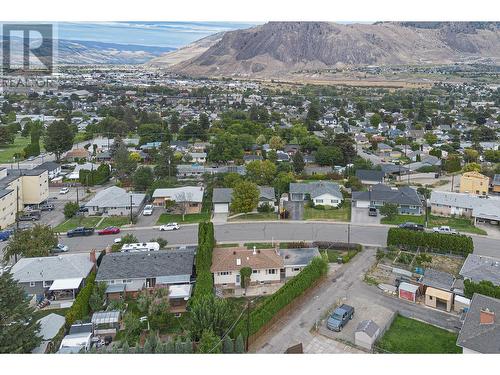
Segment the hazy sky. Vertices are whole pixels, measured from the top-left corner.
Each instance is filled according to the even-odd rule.
[[[58,29],[57,34],[59,39],[96,41],[123,44],[130,44],[154,46],[171,47],[178,48],[204,37],[218,32],[251,27],[257,23],[206,22],[133,22],[80,23],[58,23]]]

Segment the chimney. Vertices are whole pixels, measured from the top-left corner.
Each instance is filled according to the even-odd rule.
[[[241,265],[241,260],[242,259],[238,258],[236,260],[236,265],[239,266]]]
[[[256,255],[256,246],[253,246],[253,255]]]
[[[493,324],[495,321],[495,313],[487,308],[480,310],[480,324]]]
[[[96,264],[96,251],[94,248],[92,251],[91,249],[90,256],[90,261],[95,264]]]

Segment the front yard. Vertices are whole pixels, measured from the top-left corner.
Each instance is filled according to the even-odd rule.
[[[398,315],[393,322],[391,326],[377,344],[377,348],[382,353],[413,354],[446,354],[461,353],[461,348],[456,345],[458,334],[415,320],[403,317]]]
[[[97,226],[97,229],[100,229],[105,228],[111,226],[120,227],[124,225],[130,224],[130,217],[128,216],[112,216],[110,217],[105,217],[101,223]]]
[[[351,204],[349,200],[345,200],[340,208],[329,208],[325,206],[324,209],[311,208],[306,206],[304,209],[304,220],[326,220],[346,222],[350,222],[351,216]]]
[[[95,227],[103,217],[97,217],[95,216],[91,217],[79,216],[75,216],[63,222],[54,228],[54,231],[59,232],[66,232],[81,226],[86,227]]]
[[[228,221],[251,221],[253,220],[258,221],[260,220],[265,221],[274,220],[278,220],[278,215],[275,213],[261,213],[255,212],[257,213],[251,213],[245,214],[235,217],[229,219]]]
[[[167,224],[172,222],[181,223],[197,223],[210,220],[210,212],[203,212],[196,214],[188,214],[184,215],[184,221],[182,214],[174,214],[162,213],[157,221],[157,225]]]
[[[470,219],[463,218],[443,217],[431,215],[430,214],[429,219],[428,227],[430,228],[443,225],[448,226],[457,230],[460,232],[464,232],[476,234],[486,235],[485,231],[479,228],[475,227],[472,223]],[[381,219],[381,224],[387,224],[398,225],[407,222],[411,222],[424,225],[425,221],[425,215],[418,216],[414,215],[396,215],[395,217],[389,220],[386,216]]]

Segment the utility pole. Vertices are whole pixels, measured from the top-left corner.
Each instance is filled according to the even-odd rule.
[[[249,348],[249,341],[250,323],[250,300],[249,302],[248,300],[246,310],[247,308],[247,321],[246,328],[247,332],[246,339],[246,352],[248,352]]]
[[[132,194],[130,194],[130,222],[132,225],[133,221],[133,212],[132,208],[133,198]]]
[[[347,226],[347,231],[348,245],[350,245],[350,223],[348,223]]]
[[[79,206],[79,190],[77,185],[76,187],[76,201]]]

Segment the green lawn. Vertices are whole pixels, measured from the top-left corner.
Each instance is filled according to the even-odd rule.
[[[229,219],[229,221],[243,221],[260,220],[264,220],[262,221],[269,220],[278,220],[278,217],[276,213],[249,213],[233,218]]]
[[[95,227],[97,223],[101,220],[101,217],[92,217],[76,216],[72,218],[67,220],[66,220],[53,229],[57,232],[66,232],[69,230],[74,229],[81,226],[88,227]]]
[[[130,217],[128,216],[111,216],[113,217],[108,217],[104,218],[102,222],[99,224],[97,228],[100,229],[105,228],[111,226],[120,227],[122,226],[130,223]]]
[[[65,316],[69,309],[70,308],[61,308],[59,309],[48,309],[38,310],[34,312],[33,316],[35,320],[38,320],[52,313],[59,314],[57,315]]]
[[[17,153],[21,153],[23,150],[31,141],[30,137],[22,137],[18,135],[15,139],[13,144],[9,145],[4,145],[0,146],[0,163],[9,163],[13,161],[13,156]],[[40,141],[41,151],[43,151],[43,145]]]
[[[169,214],[165,213],[161,214],[157,222],[158,225],[165,224],[173,222],[182,223],[197,223],[210,220],[210,212],[203,212],[198,214],[186,214],[183,221],[181,214]]]
[[[428,227],[431,228],[436,226],[440,226],[445,225],[457,230],[460,232],[464,232],[485,235],[488,234],[483,230],[474,226],[469,219],[463,218],[443,217],[431,215],[430,214]],[[412,215],[398,215],[390,220],[384,216],[381,220],[381,224],[389,224],[398,225],[407,222],[412,222],[423,225],[425,221],[425,215],[418,216]]]
[[[389,329],[378,343],[377,346],[383,354],[385,352],[403,354],[446,354],[461,353],[461,348],[456,345],[458,334],[415,320],[403,317],[398,315],[393,322]]]
[[[350,222],[351,216],[351,206],[350,201],[346,200],[343,205],[339,208],[333,208],[317,209],[309,207],[304,207],[304,220],[326,220],[337,221]]]

